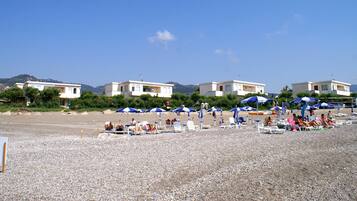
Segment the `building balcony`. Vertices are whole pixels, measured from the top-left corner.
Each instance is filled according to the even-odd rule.
[[[204,95],[207,96],[223,96],[224,92],[222,91],[209,91]]]
[[[345,96],[350,96],[351,92],[350,91],[334,90],[325,90],[327,91],[316,92],[319,94],[333,94]]]

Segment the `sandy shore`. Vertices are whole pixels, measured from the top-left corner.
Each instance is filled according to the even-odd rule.
[[[86,115],[64,115],[60,113],[40,113],[42,114],[0,116],[0,135],[9,137],[8,158],[8,166],[6,174],[0,174],[0,199],[5,200],[357,200],[357,126],[353,125],[328,130],[293,133],[289,132],[283,135],[268,135],[258,134],[256,130],[250,126],[246,128],[196,132],[191,133],[132,136],[123,135],[113,139],[100,139],[96,138],[105,121],[109,120],[115,122],[120,119],[124,122],[128,121],[133,115],[90,113]],[[158,117],[154,114],[135,115],[136,120],[158,121]],[[207,125],[214,121],[207,115]],[[232,114],[225,112],[225,118]]]

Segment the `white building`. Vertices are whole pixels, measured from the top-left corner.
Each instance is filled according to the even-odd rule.
[[[346,96],[350,96],[350,88],[351,84],[339,81],[333,80],[328,80],[326,81],[311,82],[293,83],[292,85],[293,95],[304,92],[307,93],[328,94],[334,94]]]
[[[112,82],[108,84],[105,85],[105,95],[108,96],[122,95],[129,96],[138,96],[146,94],[153,96],[164,97],[170,98],[172,94],[173,89],[172,89],[174,85],[172,84],[158,83],[152,82],[136,81],[128,80],[130,81],[120,82]]]
[[[265,92],[265,84],[252,82],[243,81],[235,80],[231,80],[229,81],[217,82],[213,82],[203,83],[199,84],[200,95],[207,96],[222,96],[226,94],[231,94],[236,95],[243,96],[250,93],[259,93],[264,94]]]
[[[24,83],[17,83],[14,85],[22,89],[23,88],[29,87],[36,88],[41,91],[42,91],[47,88],[55,88],[59,90],[60,94],[60,101],[61,105],[66,106],[70,105],[69,104],[71,99],[79,98],[80,97],[81,85],[79,84],[59,83],[46,82],[32,81],[27,81]]]

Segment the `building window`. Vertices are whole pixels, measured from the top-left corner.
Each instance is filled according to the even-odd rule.
[[[314,90],[318,91],[319,89],[318,90],[318,85],[314,85]]]
[[[77,94],[77,88],[73,88],[73,94]]]
[[[219,86],[219,91],[223,91],[223,86]]]
[[[132,87],[132,91],[135,91],[135,87]]]
[[[232,85],[225,85],[225,91],[229,91],[229,92],[233,91]]]
[[[121,86],[120,89],[121,92],[123,92],[123,86]]]
[[[342,85],[337,85],[337,90],[340,91],[346,91],[344,86]]]
[[[321,85],[321,90],[323,91],[327,91],[328,89],[328,85]]]

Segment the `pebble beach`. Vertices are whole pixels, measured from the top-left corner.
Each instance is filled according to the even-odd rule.
[[[192,132],[134,136],[120,135],[104,138],[97,138],[105,121],[130,121],[131,115],[105,114],[92,112],[81,114],[59,113],[39,113],[11,115],[0,115],[0,135],[9,138],[7,171],[0,174],[0,200],[357,200],[357,124],[318,131],[286,132],[282,135],[274,135],[258,134],[257,129],[252,126],[248,126],[237,129],[215,129]],[[134,118],[157,121],[156,114],[145,114]]]

